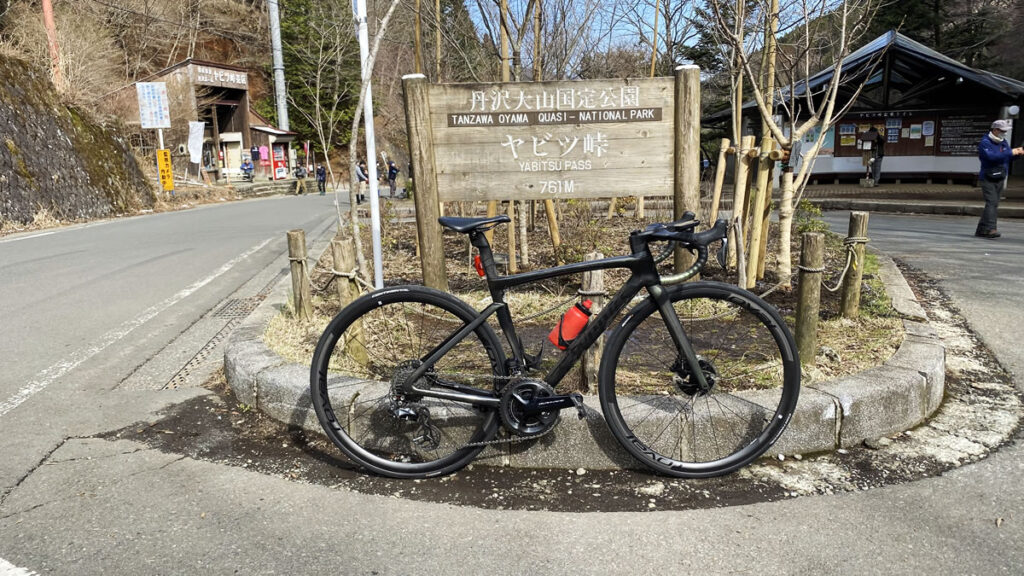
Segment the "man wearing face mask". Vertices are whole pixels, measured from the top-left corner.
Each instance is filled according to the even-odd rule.
[[[1001,236],[997,229],[997,210],[1000,197],[1004,189],[1010,161],[1014,157],[1024,155],[1024,146],[1012,150],[1006,137],[1011,128],[1011,122],[1007,120],[997,120],[992,124],[990,132],[982,138],[978,146],[980,165],[979,181],[985,202],[985,206],[974,236],[993,239]]]

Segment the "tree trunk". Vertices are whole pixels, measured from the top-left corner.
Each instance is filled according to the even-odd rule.
[[[788,169],[781,174],[781,193],[779,209],[780,231],[780,242],[778,258],[778,272],[779,280],[783,288],[788,290],[792,288],[792,279],[791,249],[793,210],[793,172]]]

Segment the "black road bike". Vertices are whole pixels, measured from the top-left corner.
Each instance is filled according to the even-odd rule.
[[[696,233],[697,222],[689,212],[678,222],[650,225],[629,235],[631,254],[500,277],[485,232],[508,220],[507,216],[438,219],[443,227],[468,235],[479,256],[493,302],[479,312],[451,294],[420,286],[393,286],[364,295],[342,310],[329,324],[317,344],[311,367],[311,399],[326,435],[353,461],[375,473],[398,478],[421,478],[447,474],[462,468],[490,444],[541,437],[557,424],[561,409],[576,408],[581,419],[586,414],[581,394],[558,394],[554,389],[582,355],[615,321],[598,370],[600,407],[614,437],[634,457],[657,472],[678,477],[708,477],[728,474],[757,459],[777,440],[792,416],[799,394],[800,366],[795,341],[777,310],[752,293],[728,284],[710,281],[682,282],[698,274],[708,259],[708,244],[722,241],[716,257],[724,266],[727,224],[723,219],[706,231]],[[630,270],[631,276],[598,315],[594,315],[546,374],[540,377],[541,355],[526,354],[504,297],[508,288],[557,277],[616,267]],[[677,245],[697,255],[692,267],[678,275],[660,276],[657,266]],[[619,315],[644,288],[649,294],[618,319]],[[496,317],[507,351],[488,319]],[[656,257],[649,245],[667,243]]]

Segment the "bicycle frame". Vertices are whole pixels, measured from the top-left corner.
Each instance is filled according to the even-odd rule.
[[[409,377],[407,382],[417,382],[444,355],[493,315],[497,315],[499,325],[512,351],[512,374],[519,374],[527,368],[524,351],[504,297],[506,289],[547,279],[599,270],[625,268],[631,270],[631,276],[596,317],[591,319],[563,353],[560,359],[543,380],[554,389],[587,349],[605,332],[615,318],[642,289],[646,288],[657,305],[675,344],[702,389],[707,389],[707,384],[697,358],[658,274],[652,253],[646,244],[631,241],[632,255],[574,263],[536,271],[504,276],[498,274],[491,248],[483,232],[475,230],[470,236],[472,244],[479,250],[486,280],[493,302],[480,312],[476,318],[451,335],[421,359],[422,363]],[[466,402],[482,406],[497,407],[500,400],[491,393],[483,397],[484,391],[453,383],[442,383],[449,391],[411,387],[414,394]]]

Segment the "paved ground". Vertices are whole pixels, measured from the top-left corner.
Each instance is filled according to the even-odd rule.
[[[45,573],[74,574],[112,573],[309,573],[329,570],[349,574],[677,573],[681,571],[805,573],[845,572],[898,574],[939,573],[1018,574],[1024,571],[1024,453],[1014,444],[984,461],[933,478],[879,489],[726,508],[670,512],[592,513],[508,511],[419,502],[302,483],[249,471],[246,462],[211,463],[153,449],[134,441],[91,437],[139,420],[139,429],[159,421],[159,408],[202,394],[194,388],[121,390],[125,377],[130,360],[149,357],[127,347],[109,372],[88,369],[99,354],[77,364],[65,361],[94,337],[62,340],[58,329],[20,354],[51,348],[68,351],[36,366],[37,371],[59,366],[48,386],[0,414],[0,490],[0,556],[11,565]],[[872,216],[869,234],[877,247],[937,278],[1018,382],[1024,382],[1024,352],[1016,345],[1015,331],[1024,321],[1019,288],[1024,270],[1024,222],[1001,221],[1002,240],[973,239],[974,218]],[[213,221],[229,228],[227,235],[214,234],[218,226],[199,226],[183,215],[176,239],[214,246],[231,244],[192,279],[182,265],[154,267],[181,271],[182,285],[141,302],[125,316],[102,322],[94,334],[104,335],[208,276],[282,230],[269,227],[257,233],[245,218],[268,219],[293,227],[303,219],[290,211],[317,198],[284,198],[220,207]],[[189,321],[177,323],[175,313],[202,319],[232,292],[198,302],[200,287],[140,324],[146,331],[187,334]],[[43,372],[28,371],[14,380],[3,376],[3,405]],[[0,242],[3,263],[45,238]],[[33,333],[5,331],[3,358],[10,354]],[[66,252],[85,245],[84,231],[63,231]],[[50,321],[74,328],[78,321],[56,313]],[[270,252],[270,278],[284,266]],[[74,262],[72,258],[35,274],[47,275]],[[2,295],[20,297],[41,282]],[[205,430],[195,430],[194,443],[203,445]],[[233,206],[256,208],[247,217]],[[305,217],[313,226],[323,214]],[[829,218],[843,226],[843,213]],[[93,312],[83,302],[81,315]],[[247,275],[239,271],[236,288]]]

